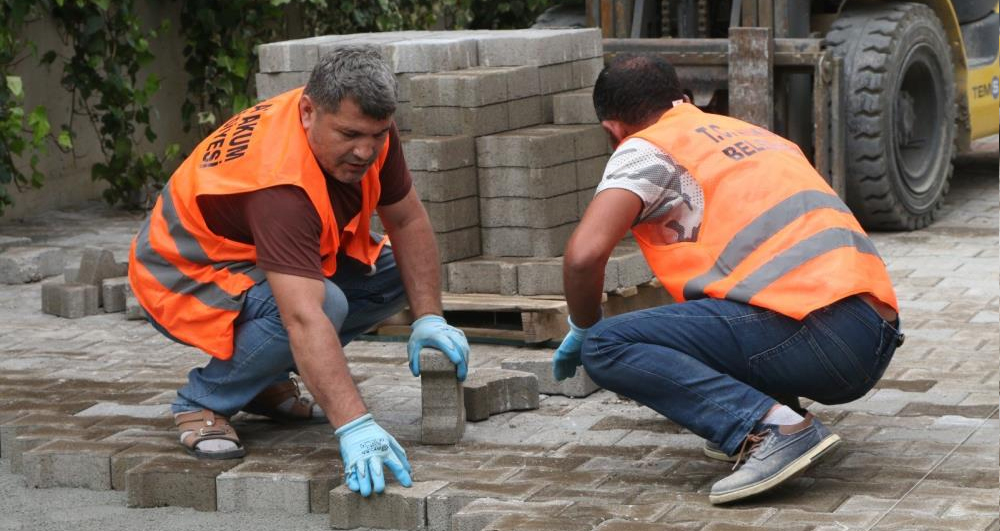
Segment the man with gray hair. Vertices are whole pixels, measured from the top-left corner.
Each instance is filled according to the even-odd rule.
[[[345,47],[323,58],[314,69],[306,86],[266,100],[238,114],[204,140],[174,173],[134,241],[130,258],[130,285],[155,328],[171,339],[199,348],[213,357],[206,366],[189,371],[188,382],[178,392],[172,408],[182,444],[196,457],[211,459],[239,458],[247,453],[227,418],[242,410],[284,421],[329,420],[339,438],[347,485],[364,496],[384,490],[383,463],[405,487],[411,485],[410,466],[401,445],[372,419],[351,376],[342,346],[408,303],[416,318],[408,346],[411,372],[419,376],[419,353],[424,346],[439,349],[455,364],[459,380],[465,379],[469,346],[462,332],[448,324],[442,316],[437,248],[429,220],[413,188],[393,118],[396,105],[396,79],[372,47]],[[370,230],[370,217],[377,212],[392,242]],[[289,372],[297,372],[315,399],[303,398]]]

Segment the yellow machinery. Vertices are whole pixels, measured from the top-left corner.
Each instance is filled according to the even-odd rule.
[[[908,2],[864,0],[585,0],[589,22],[603,29],[607,57],[623,52],[660,53],[674,64],[698,106],[765,126],[797,142],[834,186],[866,227],[873,229],[916,229],[930,224],[948,188],[954,154],[969,150],[972,140],[996,134],[1000,125],[1000,13],[996,0],[917,0]]]

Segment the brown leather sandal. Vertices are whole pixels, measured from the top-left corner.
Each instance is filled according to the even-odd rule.
[[[241,443],[235,429],[228,423],[228,418],[216,415],[213,411],[206,409],[179,414],[175,416],[175,424],[184,436],[181,442],[185,447],[188,453],[202,459],[229,459],[240,458],[246,455],[246,451]],[[227,440],[236,444],[236,448],[222,451],[203,451],[197,449],[198,443],[208,440]]]
[[[291,379],[270,386],[261,392],[242,409],[246,412],[267,417],[280,422],[297,422],[318,423],[325,422],[326,418],[318,404],[310,398],[303,397],[296,381]],[[283,409],[279,407],[291,399],[291,407]],[[313,414],[318,411],[319,417]]]

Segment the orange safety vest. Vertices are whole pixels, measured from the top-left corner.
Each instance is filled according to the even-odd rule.
[[[256,246],[223,238],[209,230],[196,200],[200,196],[244,193],[280,185],[296,185],[305,191],[322,221],[320,244],[323,274],[328,277],[335,273],[338,249],[364,264],[373,265],[386,241],[376,242],[370,236],[370,219],[380,196],[379,173],[387,155],[388,138],[380,155],[361,180],[362,209],[342,230],[338,230],[324,176],[308,144],[301,122],[298,105],[303,89],[299,88],[262,102],[234,116],[198,145],[171,177],[131,245],[129,279],[137,300],[153,320],[182,342],[195,346],[220,359],[227,360],[233,355],[234,321],[241,310],[246,290],[265,279],[265,273],[256,267]]]
[[[666,112],[655,124],[631,136],[644,139],[668,154],[698,182],[704,193],[703,219],[695,241],[664,245],[652,243],[653,225],[639,224],[632,231],[655,275],[678,302],[709,297],[753,304],[798,319],[850,295],[868,293],[898,311],[895,294],[883,261],[854,216],[793,143],[763,129],[729,117],[703,113],[692,104],[681,104]]]

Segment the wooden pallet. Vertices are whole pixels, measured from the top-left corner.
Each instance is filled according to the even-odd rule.
[[[449,323],[462,329],[470,339],[502,340],[534,344],[561,339],[568,331],[567,321],[568,307],[565,299],[560,296],[529,297],[488,294],[456,294],[444,292],[442,296],[445,317]],[[606,294],[602,304],[605,317],[670,303],[672,299],[655,279],[643,285],[622,289]],[[374,333],[381,336],[409,336],[412,317],[407,309],[382,323]]]

